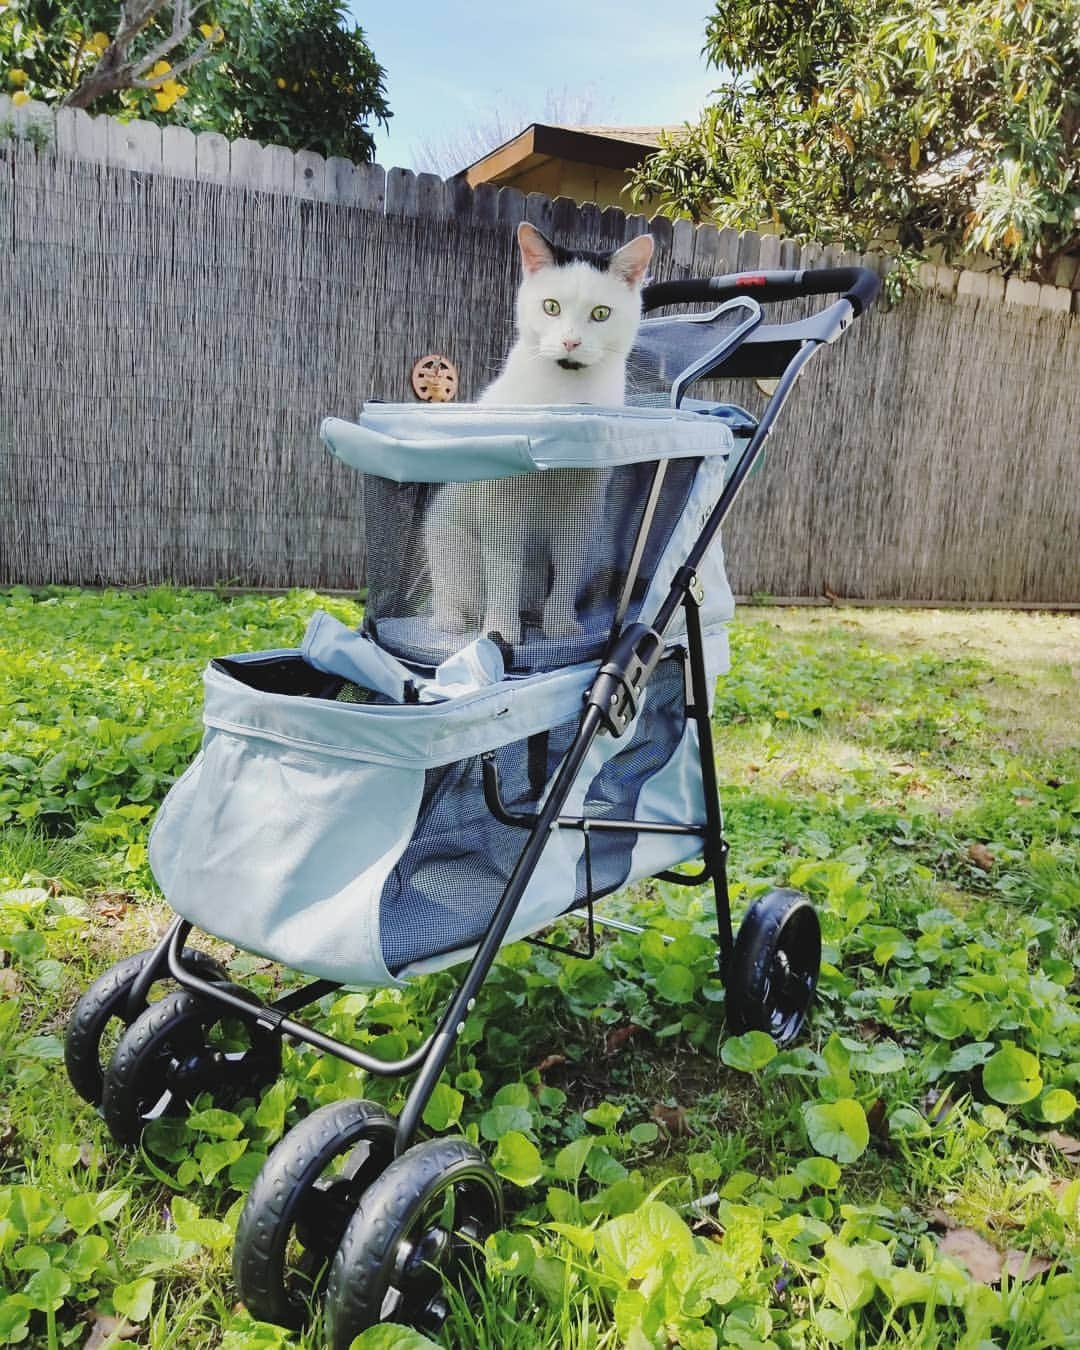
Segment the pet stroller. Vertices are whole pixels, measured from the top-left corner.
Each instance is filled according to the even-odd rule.
[[[65,1046],[68,1075],[121,1144],[135,1144],[149,1119],[184,1112],[202,1092],[221,1104],[255,1095],[278,1074],[285,1035],[375,1075],[416,1075],[398,1120],[370,1101],[341,1101],[314,1110],[278,1142],[252,1186],[237,1231],[233,1267],[241,1296],[256,1319],[297,1327],[323,1298],[329,1344],[343,1350],[362,1329],[386,1319],[437,1330],[447,1313],[442,1281],[461,1279],[477,1247],[502,1221],[501,1187],[482,1151],[462,1138],[417,1139],[421,1118],[501,943],[534,935],[567,913],[583,912],[591,955],[597,925],[643,930],[593,911],[597,900],[642,877],[713,886],[729,1028],[764,1030],[784,1044],[799,1034],[816,986],[821,950],[819,923],[807,898],[787,888],[757,897],[733,935],[710,730],[711,693],[727,662],[726,625],[734,612],[717,533],[804,365],[874,301],[879,280],[863,268],[768,272],[654,284],[644,291],[644,309],[708,303],[710,311],[643,319],[630,370],[635,402],[623,408],[366,405],[357,423],[328,419],[321,434],[330,451],[363,474],[369,596],[361,632],[316,614],[299,648],[225,656],[206,668],[203,750],[166,797],[150,837],[151,866],[177,916],[157,948],[116,964],[82,995],[70,1019]],[[296,1012],[345,985],[400,987],[417,976],[466,960],[469,966],[430,1038],[394,1061],[343,1043],[296,1019]],[[184,944],[193,926],[314,978],[268,1003],[231,981],[216,959]],[[694,380],[722,375],[777,381],[760,421],[737,406],[686,399]],[[843,292],[843,298],[799,322],[764,324],[762,303]],[[114,1019],[125,1027],[105,1067],[102,1037]],[[169,976],[181,987],[150,1003],[151,985]],[[239,1041],[214,1036],[226,1021],[243,1028]],[[484,630],[495,602],[504,617],[499,630]],[[695,873],[672,870],[699,857]]]

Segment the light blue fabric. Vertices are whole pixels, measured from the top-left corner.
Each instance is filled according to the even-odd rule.
[[[379,903],[384,884],[411,839],[420,810],[426,770],[511,743],[576,717],[597,668],[595,663],[502,684],[438,704],[397,706],[361,705],[258,691],[211,665],[205,673],[205,733],[201,753],[165,798],[148,841],[151,868],[174,910],[208,933],[317,977],[358,985],[394,985],[382,956]],[[553,831],[511,929],[517,935],[539,928],[565,910],[584,847],[579,831]],[[696,771],[696,731],[690,723],[673,762],[661,771],[659,792],[646,783],[637,807],[641,818],[690,822],[702,818],[700,773]],[[629,882],[697,854],[698,842],[684,836],[642,836],[635,850]],[[625,740],[601,735],[590,749],[565,810],[579,812],[589,786]],[[705,639],[710,680],[726,659],[726,636],[719,630]],[[446,966],[469,955],[459,950],[433,963]],[[423,961],[401,972],[401,979],[432,966]],[[256,653],[230,659],[250,663],[268,654]]]
[[[328,451],[353,468],[397,482],[465,482],[495,479],[556,468],[599,468],[665,459],[729,455],[733,442],[731,430],[718,419],[667,409],[576,405],[550,408],[468,404],[415,405],[367,403],[357,423],[327,417],[320,432]]]
[[[502,655],[495,643],[486,638],[476,639],[439,665],[432,680],[421,679],[407,666],[385,651],[366,635],[348,627],[324,611],[317,611],[308,624],[300,649],[306,661],[319,670],[351,681],[362,687],[380,692],[398,704],[404,704],[406,681],[415,686],[421,703],[436,702],[469,694],[502,682],[505,673]]]

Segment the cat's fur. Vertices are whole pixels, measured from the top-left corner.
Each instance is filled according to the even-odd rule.
[[[426,538],[433,589],[433,620],[437,629],[449,633],[481,632],[513,645],[522,640],[522,612],[542,613],[543,636],[564,639],[581,633],[573,608],[590,541],[587,521],[594,516],[601,476],[597,470],[567,470],[500,480],[490,484],[447,484],[438,494],[428,514]],[[653,251],[653,238],[643,234],[611,254],[572,253],[555,246],[530,224],[523,222],[517,230],[523,273],[516,304],[517,337],[499,376],[481,393],[480,403],[562,405],[580,403],[619,405],[625,403],[626,363],[639,325],[643,276]],[[466,593],[461,584],[461,550],[480,553],[483,594]]]

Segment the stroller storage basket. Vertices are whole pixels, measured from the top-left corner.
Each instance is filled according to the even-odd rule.
[[[306,664],[298,650],[241,655],[211,665],[205,674],[205,735],[201,755],[171,791],[150,837],[151,865],[173,908],[199,928],[297,969],[341,983],[379,985],[460,959],[482,935],[521,849],[524,831],[495,819],[484,800],[480,756],[493,751],[506,805],[515,812],[534,812],[577,728],[584,694],[596,673],[594,664],[498,684],[442,703],[406,706],[362,705],[333,701],[326,676]],[[592,748],[566,811],[595,820],[610,817],[686,823],[704,820],[696,727],[685,715],[683,659],[678,650],[661,661],[631,731],[620,738],[600,738]],[[702,846],[696,836],[618,832],[592,834],[589,867],[594,897],[696,855]],[[586,898],[585,840],[580,830],[555,831],[517,913],[510,938],[531,932]],[[709,664],[718,670],[727,658],[724,635],[709,638]]]

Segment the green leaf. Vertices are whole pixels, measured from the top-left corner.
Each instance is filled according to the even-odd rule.
[[[243,1120],[232,1112],[216,1108],[192,1112],[187,1118],[187,1123],[190,1129],[198,1133],[202,1133],[229,1140],[237,1138],[243,1129]]]
[[[199,1170],[204,1184],[208,1184],[220,1172],[236,1161],[244,1152],[249,1144],[247,1138],[197,1145],[195,1151],[199,1166]]]
[[[1040,1101],[1040,1108],[1043,1120],[1049,1123],[1061,1123],[1069,1119],[1077,1108],[1077,1098],[1070,1090],[1059,1088],[1054,1088],[1046,1091]]]
[[[994,1049],[994,1043],[987,1041],[979,1041],[964,1045],[955,1050],[946,1063],[945,1070],[950,1073],[959,1073],[968,1072],[973,1068],[987,1061]]]
[[[29,1333],[28,1324],[33,1308],[30,1302],[22,1294],[12,1294],[0,1299],[0,1342],[6,1345],[17,1344],[25,1340]]]
[[[864,1052],[860,1053],[853,1061],[853,1065],[856,1069],[873,1074],[892,1074],[901,1071],[906,1063],[903,1051],[895,1042],[885,1040],[877,1043]]]
[[[116,1286],[113,1291],[113,1302],[116,1312],[136,1324],[143,1322],[148,1316],[152,1307],[155,1288],[154,1278],[141,1278],[132,1282]]]
[[[52,1313],[61,1307],[67,1294],[71,1291],[72,1281],[64,1271],[54,1267],[47,1267],[35,1272],[27,1282],[22,1291],[24,1296],[34,1308]]]
[[[694,1253],[694,1238],[684,1220],[670,1206],[658,1201],[648,1201],[632,1212],[613,1219],[602,1225],[596,1232],[596,1253],[605,1273],[616,1278],[623,1287],[631,1281],[638,1282],[646,1296],[664,1277],[665,1257],[672,1257],[675,1268],[689,1263]]]
[[[174,1231],[136,1236],[128,1245],[125,1253],[128,1261],[139,1268],[145,1275],[172,1268],[185,1262],[200,1250],[199,1243],[184,1238]]]
[[[684,1004],[693,1001],[696,985],[695,978],[691,970],[681,964],[673,963],[664,966],[656,977],[655,986],[658,994],[668,1002],[679,1004]]]
[[[130,1197],[129,1192],[113,1189],[102,1192],[89,1192],[70,1197],[64,1204],[64,1214],[76,1232],[81,1234],[96,1226],[110,1223],[128,1203]]]
[[[755,1072],[766,1066],[778,1053],[776,1044],[767,1033],[757,1030],[752,1030],[743,1034],[726,1040],[721,1049],[721,1060],[730,1067],[745,1072]]]
[[[492,1162],[497,1173],[518,1186],[525,1187],[532,1185],[539,1180],[543,1173],[543,1164],[539,1150],[534,1143],[518,1131],[509,1131],[498,1140]]]
[[[586,1135],[563,1147],[556,1155],[553,1167],[555,1174],[560,1180],[575,1181],[579,1178],[589,1154],[596,1142],[595,1136]]]
[[[811,1157],[799,1161],[795,1169],[796,1173],[806,1184],[826,1189],[833,1189],[839,1184],[842,1175],[841,1168],[831,1158]]]
[[[1038,1096],[1042,1089],[1043,1083],[1037,1057],[1013,1044],[1007,1044],[988,1059],[983,1069],[983,1085],[987,1094],[997,1102],[1009,1105],[1022,1104]]]
[[[532,1238],[524,1234],[501,1231],[489,1236],[485,1242],[485,1256],[488,1275],[494,1277],[517,1274],[526,1275],[532,1270],[535,1261],[536,1251]]]
[[[456,1089],[443,1082],[438,1082],[423,1113],[423,1121],[431,1129],[437,1132],[444,1131],[459,1122],[464,1102],[464,1095]]]
[[[869,1141],[869,1129],[865,1113],[861,1105],[854,1098],[843,1098],[831,1103],[805,1103],[802,1112],[810,1142],[817,1152],[843,1163],[854,1162],[865,1150]]]
[[[957,1002],[933,1004],[924,1015],[925,1025],[933,1034],[943,1039],[954,1039],[967,1031],[967,1021],[962,1004]]]
[[[64,1055],[63,1043],[57,1035],[37,1035],[28,1037],[21,1042],[18,1052],[22,1057],[46,1061],[58,1061],[63,1059]]]
[[[630,1140],[635,1144],[647,1144],[655,1142],[659,1135],[659,1128],[654,1122],[640,1122],[632,1127],[629,1133]]]
[[[511,1130],[521,1133],[532,1131],[532,1116],[527,1108],[519,1105],[498,1105],[491,1108],[482,1115],[480,1121],[480,1133],[486,1139],[494,1143]]]

